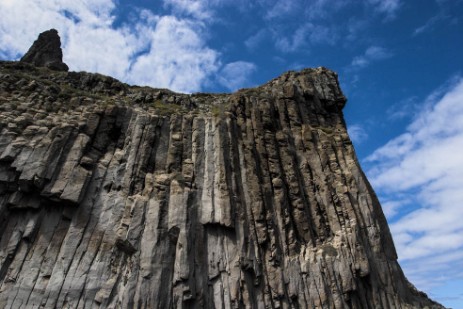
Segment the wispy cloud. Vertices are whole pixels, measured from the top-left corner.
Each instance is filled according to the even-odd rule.
[[[288,37],[287,34],[281,34],[277,32],[273,31],[273,35],[275,38],[275,44],[278,49],[284,52],[289,52],[294,51],[298,49],[302,46],[307,44],[308,40],[305,39],[309,33],[309,29],[311,28],[311,24],[305,24],[296,29],[292,35],[292,36]]]
[[[435,0],[437,7],[437,12],[424,23],[420,26],[414,29],[412,36],[417,36],[430,31],[437,27],[443,26],[445,24],[454,26],[458,25],[461,21],[461,15],[459,7],[463,2],[463,1],[459,0]]]
[[[207,2],[203,0],[163,0],[164,6],[173,10],[176,15],[184,15],[192,17],[196,19],[206,20],[207,19],[211,19],[213,15],[213,10],[211,6]]]
[[[403,198],[399,200],[388,200],[386,199],[382,201],[381,205],[383,210],[386,217],[391,219],[398,215],[399,211],[408,205],[409,205],[410,201],[406,198]]]
[[[341,38],[340,25],[332,21],[333,16],[350,3],[346,0],[333,1],[329,0],[316,0],[312,1],[294,0],[283,1],[279,0],[259,0],[262,10],[266,11],[264,18],[267,23],[266,31],[270,33],[275,46],[280,52],[292,52],[304,48],[307,52],[312,45],[323,44],[333,45]]]
[[[308,18],[312,20],[319,19],[325,19],[329,17],[333,13],[338,11],[343,8],[349,4],[349,0],[339,0],[335,1],[329,0],[315,0],[309,2],[309,4],[305,7],[305,11]]]
[[[299,0],[288,0],[286,1],[274,1],[274,3],[270,5],[269,5],[268,1],[263,3],[265,8],[265,6],[269,7],[265,15],[266,19],[282,18],[299,11],[303,3]]]
[[[240,88],[248,86],[249,78],[252,73],[256,71],[257,67],[253,63],[242,61],[235,62],[229,63],[225,65],[219,74],[219,82],[225,87],[232,91],[234,91]]]
[[[390,51],[383,47],[379,46],[371,46],[366,49],[366,50],[363,55],[358,56],[354,57],[351,63],[351,67],[354,68],[362,68],[367,66],[372,62],[385,59],[392,57],[392,53]]]
[[[220,19],[224,17],[220,10],[226,7],[233,7],[233,9],[237,9],[242,12],[249,10],[257,5],[252,1],[242,0],[162,0],[165,9],[169,9],[178,17],[186,17],[204,21],[207,22],[220,22]]]
[[[384,13],[388,15],[388,17],[394,17],[395,13],[397,12],[401,5],[401,1],[399,0],[366,0],[366,2],[373,6],[378,12]]]
[[[349,125],[347,129],[348,129],[348,133],[351,139],[355,144],[359,144],[363,142],[368,139],[368,135],[364,128],[361,125],[357,124],[352,124],[354,125]]]
[[[413,96],[408,98],[407,98],[398,102],[398,103],[394,104],[387,109],[387,111],[388,119],[393,120],[397,120],[414,117],[418,111],[419,108],[421,108],[417,101],[419,97]]]
[[[269,31],[266,30],[268,29],[260,29],[260,30],[255,33],[255,34],[251,36],[244,42],[246,47],[250,50],[255,50],[269,35]]]
[[[264,23],[264,27],[256,31],[254,35],[249,38],[246,45],[250,49],[250,45],[254,46],[263,39],[262,33],[271,33],[269,37],[273,42],[277,50],[285,53],[303,50],[308,53],[313,46],[324,44],[334,45],[342,41],[346,44],[359,38],[360,32],[367,33],[368,25],[380,16],[385,16],[388,21],[395,16],[402,6],[401,0],[367,0],[357,1],[341,0],[337,1],[327,0],[313,0],[309,1],[297,0],[258,0]],[[367,59],[364,55],[355,60],[357,67],[364,65],[372,60],[376,60],[375,55]],[[360,12],[364,12],[365,16],[348,19],[344,18],[349,12],[354,10]]]
[[[313,0],[309,1],[297,0],[277,0],[271,1],[269,0],[260,2],[262,6],[268,10],[265,16],[268,19],[273,19],[284,18],[294,14],[303,16],[310,21],[326,19],[330,17],[334,13],[338,11],[349,4],[349,0],[339,0],[335,1],[329,0]]]
[[[448,17],[441,12],[427,20],[425,24],[416,28],[413,33],[413,36],[415,36],[430,30],[440,21]]]
[[[359,34],[364,31],[365,31],[368,25],[368,20],[364,19],[360,19],[355,17],[351,17],[350,19],[349,17],[347,24],[345,28],[347,30],[347,34],[345,36],[346,39],[351,45],[354,40],[357,44],[359,40]]]
[[[431,94],[423,105],[425,107],[408,127],[407,132],[393,139],[374,152],[364,162],[373,164],[367,173],[380,196],[394,207],[398,205],[395,211],[400,210],[404,214],[391,221],[391,228],[402,264],[408,277],[422,289],[429,288],[441,278],[441,282],[463,277],[463,271],[457,272],[456,269],[463,269],[463,213],[463,157],[463,79],[458,77]]]
[[[333,45],[336,41],[338,37],[337,32],[330,27],[326,27],[322,25],[316,25],[312,23],[305,23],[297,28],[292,35],[288,37],[287,34],[280,33],[278,30],[273,29],[273,36],[275,41],[275,45],[280,51],[287,52],[292,52],[300,49],[300,48],[308,46],[312,44],[326,44]]]

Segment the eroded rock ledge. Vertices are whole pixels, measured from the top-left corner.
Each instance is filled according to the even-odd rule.
[[[95,74],[52,71],[25,63],[0,62],[0,308],[442,308],[408,283],[400,268],[387,223],[377,199],[360,168],[342,116],[342,109],[346,100],[339,87],[336,74],[324,68],[288,72],[264,85],[230,94],[178,94],[168,90],[128,86],[112,78]]]

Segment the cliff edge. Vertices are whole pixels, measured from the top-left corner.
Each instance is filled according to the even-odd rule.
[[[54,71],[23,61],[0,63],[0,308],[444,308],[413,287],[402,274],[387,223],[377,198],[360,167],[346,129],[341,109],[346,102],[335,73],[325,68],[289,72],[259,87],[241,90],[231,94],[180,94],[164,89],[130,86],[109,77],[81,72]]]

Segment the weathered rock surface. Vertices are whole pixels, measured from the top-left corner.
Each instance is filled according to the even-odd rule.
[[[68,71],[68,67],[62,60],[63,56],[61,46],[61,42],[57,30],[51,29],[40,34],[38,38],[33,44],[27,53],[22,57],[20,61],[32,64],[36,66],[42,67],[46,67],[53,70],[60,71]]]
[[[264,85],[230,94],[180,94],[161,89],[130,87],[111,78],[95,74],[51,71],[24,63],[0,62],[0,308],[444,308],[413,287],[402,274],[387,223],[379,203],[359,165],[343,119],[342,109],[346,101],[339,87],[336,74],[324,68],[288,72]]]

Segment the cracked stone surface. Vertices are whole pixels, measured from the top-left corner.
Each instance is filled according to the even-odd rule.
[[[0,62],[0,308],[444,308],[413,287],[403,275],[387,223],[377,198],[361,169],[347,132],[342,112],[346,99],[339,88],[336,73],[324,68],[289,72],[257,88],[241,90],[231,94],[178,94],[165,89],[129,86],[109,77],[96,74],[52,71],[20,62]]]

